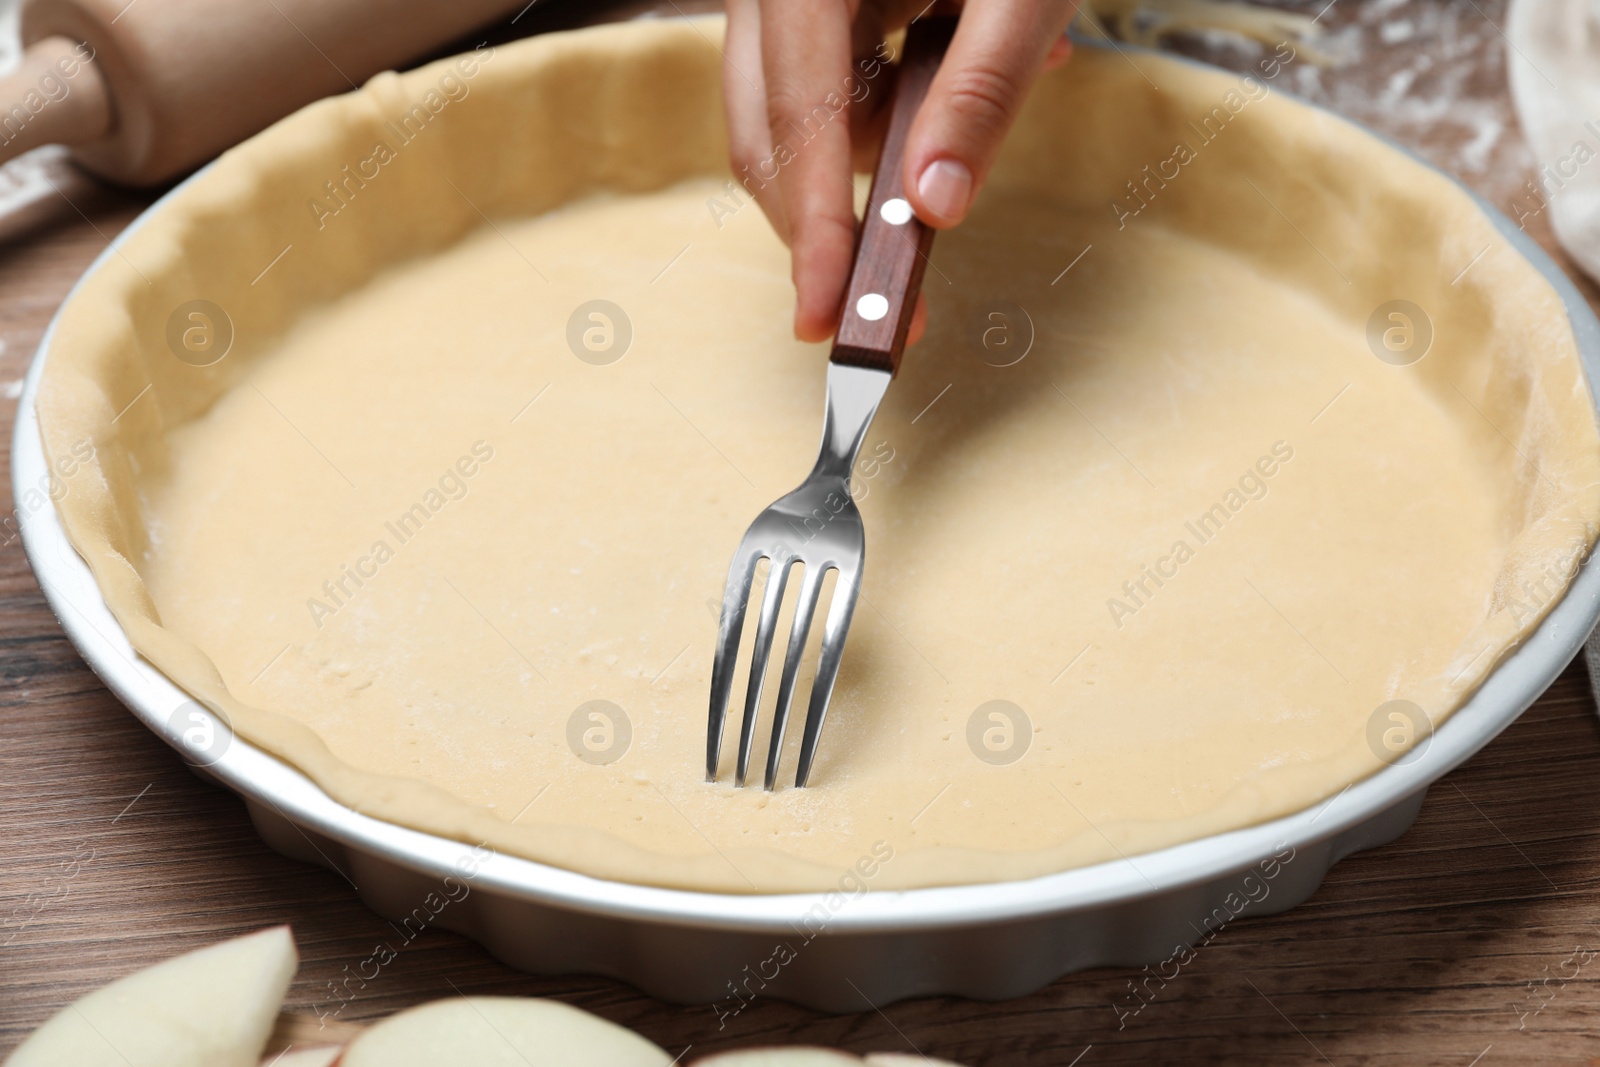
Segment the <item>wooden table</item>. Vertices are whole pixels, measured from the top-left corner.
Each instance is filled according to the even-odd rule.
[[[975,1065],[1201,1063],[1600,1064],[1600,931],[1600,808],[1588,790],[1600,762],[1600,724],[1579,662],[1517,724],[1432,790],[1416,827],[1395,844],[1344,861],[1309,902],[1287,914],[1234,923],[1122,1030],[1114,1008],[1136,972],[1123,967],[1070,976],[1031,996],[999,1005],[933,998],[842,1018],[760,1000],[721,1030],[710,1008],[666,1006],[609,979],[527,977],[500,964],[474,943],[438,929],[422,934],[342,1014],[359,1021],[459,991],[557,997],[632,1027],[671,1050],[701,1053],[760,1042],[813,1042],[857,1050],[914,1050]],[[115,701],[66,644],[14,539],[0,550],[0,923],[0,1053],[72,999],[111,979],[179,952],[273,923],[292,923],[303,958],[287,1006],[304,1013],[329,1002],[328,983],[390,932],[337,875],[280,858],[257,839],[237,798],[202,783]],[[1503,3],[1486,0],[1415,0],[1397,5],[1343,0],[1323,20],[1363,53],[1349,65],[1282,86],[1315,97],[1410,144],[1503,206],[1534,170],[1504,93]],[[153,198],[75,181],[0,249],[0,382],[21,377],[52,311],[93,256]],[[0,450],[8,451],[15,400],[0,400]],[[1551,248],[1540,218],[1529,228]]]

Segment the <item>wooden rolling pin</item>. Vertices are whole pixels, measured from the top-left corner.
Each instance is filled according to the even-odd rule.
[[[20,34],[27,49],[19,70],[0,80],[0,162],[41,144],[72,145],[74,158],[92,173],[128,185],[155,184],[180,175],[308,102],[355,88],[376,73],[419,59],[483,26],[533,6],[526,0],[248,0],[228,4],[204,0],[24,0]]]

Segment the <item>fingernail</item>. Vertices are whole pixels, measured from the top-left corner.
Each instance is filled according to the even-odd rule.
[[[1068,61],[1072,53],[1072,43],[1070,37],[1064,35],[1051,46],[1044,63],[1044,69],[1048,71],[1057,69]]]
[[[965,214],[972,191],[972,175],[966,166],[955,160],[940,159],[927,166],[918,179],[918,193],[927,209],[944,221],[957,221]]]

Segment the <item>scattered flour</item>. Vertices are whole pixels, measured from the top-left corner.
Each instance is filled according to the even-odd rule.
[[[1369,127],[1412,149],[1500,204],[1516,193],[1533,160],[1517,128],[1507,85],[1505,45],[1502,30],[1508,0],[1289,0],[1278,0],[1267,7],[1312,19],[1320,33],[1311,40],[1314,51],[1332,62],[1294,64],[1286,87],[1293,93]],[[1212,30],[1167,40],[1167,47],[1231,69],[1247,70],[1260,46],[1235,34]],[[1147,0],[1154,8],[1163,0]]]

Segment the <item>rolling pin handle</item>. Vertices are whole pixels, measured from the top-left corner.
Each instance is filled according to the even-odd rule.
[[[89,50],[66,37],[54,36],[41,39],[26,50],[18,69],[0,80],[0,163],[44,144],[84,145],[103,139],[112,129],[112,113],[109,92]]]

